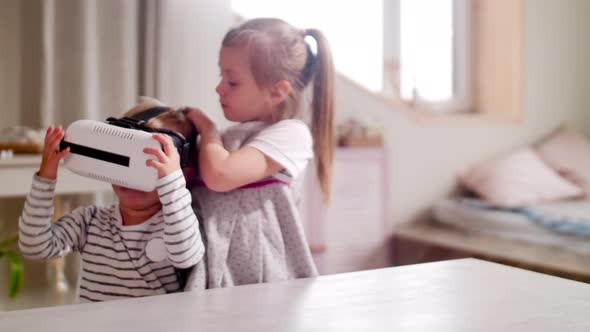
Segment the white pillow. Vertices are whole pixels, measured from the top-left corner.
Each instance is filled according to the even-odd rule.
[[[566,126],[562,126],[537,145],[536,150],[543,161],[553,169],[571,182],[575,183],[583,189],[587,196],[590,191],[590,141],[581,133],[573,128]]]
[[[502,207],[516,207],[540,202],[557,200],[578,197],[583,194],[582,189],[566,180],[545,164],[531,148],[523,148],[512,153],[481,162],[460,175],[460,180],[463,185],[480,196],[487,201],[495,206]]]

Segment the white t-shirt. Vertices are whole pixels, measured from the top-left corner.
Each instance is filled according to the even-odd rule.
[[[298,178],[304,171],[308,163],[313,157],[313,141],[311,133],[307,125],[302,121],[294,119],[286,119],[270,125],[260,122],[250,122],[236,125],[228,129],[223,136],[224,145],[231,151],[244,146],[254,147],[284,167],[288,176],[293,179]]]

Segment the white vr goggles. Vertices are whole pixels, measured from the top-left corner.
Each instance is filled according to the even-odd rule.
[[[70,151],[64,159],[65,166],[74,173],[121,186],[148,192],[154,190],[158,176],[156,169],[145,164],[148,159],[156,159],[153,155],[143,153],[145,147],[162,148],[159,142],[152,137],[153,133],[165,133],[171,138],[181,157],[181,168],[188,165],[190,147],[195,138],[187,139],[175,131],[164,129],[149,128],[145,126],[145,121],[171,109],[164,107],[154,107],[130,117],[116,118],[108,118],[105,122],[90,120],[79,120],[74,122],[67,128],[64,138],[60,143],[60,151],[70,146]]]

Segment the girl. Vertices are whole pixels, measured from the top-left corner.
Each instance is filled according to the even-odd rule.
[[[321,32],[314,29],[300,30],[279,19],[266,18],[250,20],[227,33],[222,43],[219,58],[221,81],[216,88],[225,117],[239,123],[220,134],[210,119],[198,109],[188,108],[187,113],[199,132],[199,171],[202,182],[193,189],[194,201],[200,205],[195,208],[202,214],[207,243],[208,288],[212,288],[315,276],[317,272],[306,240],[292,190],[315,153],[317,163],[317,172],[325,200],[329,199],[333,153],[332,60],[327,41]],[[305,123],[294,118],[300,114],[303,90],[313,82],[311,133]],[[318,52],[313,53],[305,40],[307,36],[314,37]]]
[[[194,288],[205,288],[204,268],[199,263],[205,250],[200,234],[199,223],[191,207],[191,195],[185,187],[185,179],[180,168],[180,157],[170,138],[164,134],[154,134],[154,138],[163,146],[164,150],[147,148],[143,151],[156,157],[147,161],[148,165],[156,169],[159,177],[155,191],[145,192],[113,185],[113,189],[119,200],[118,204],[107,206],[92,206],[81,207],[59,218],[55,223],[50,223],[53,212],[53,199],[59,161],[69,152],[69,148],[58,151],[59,143],[64,136],[64,129],[50,127],[46,134],[42,162],[39,170],[34,176],[31,191],[26,199],[19,223],[19,244],[22,255],[30,259],[43,260],[66,255],[73,251],[79,251],[82,261],[79,301],[85,302],[163,294],[182,290],[184,282],[183,270],[198,265],[193,271]],[[182,112],[169,110],[146,122],[147,127],[172,129],[188,138],[195,133]],[[147,101],[137,106],[125,115],[132,116],[156,105],[149,105],[154,101]]]

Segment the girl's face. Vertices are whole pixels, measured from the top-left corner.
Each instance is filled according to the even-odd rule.
[[[159,198],[157,191],[155,190],[148,192],[141,191],[124,187],[115,185],[112,185],[113,189],[119,200],[119,204],[127,208],[135,210],[143,210],[153,206],[157,204],[161,204]]]
[[[249,59],[249,54],[245,48],[224,48],[221,49],[219,59],[219,65],[221,73],[221,80],[216,88],[224,114],[228,120],[237,122],[256,121],[254,120],[264,121],[270,119],[272,115],[273,106],[273,102],[271,98],[271,90],[268,88],[259,87],[250,68]]]

